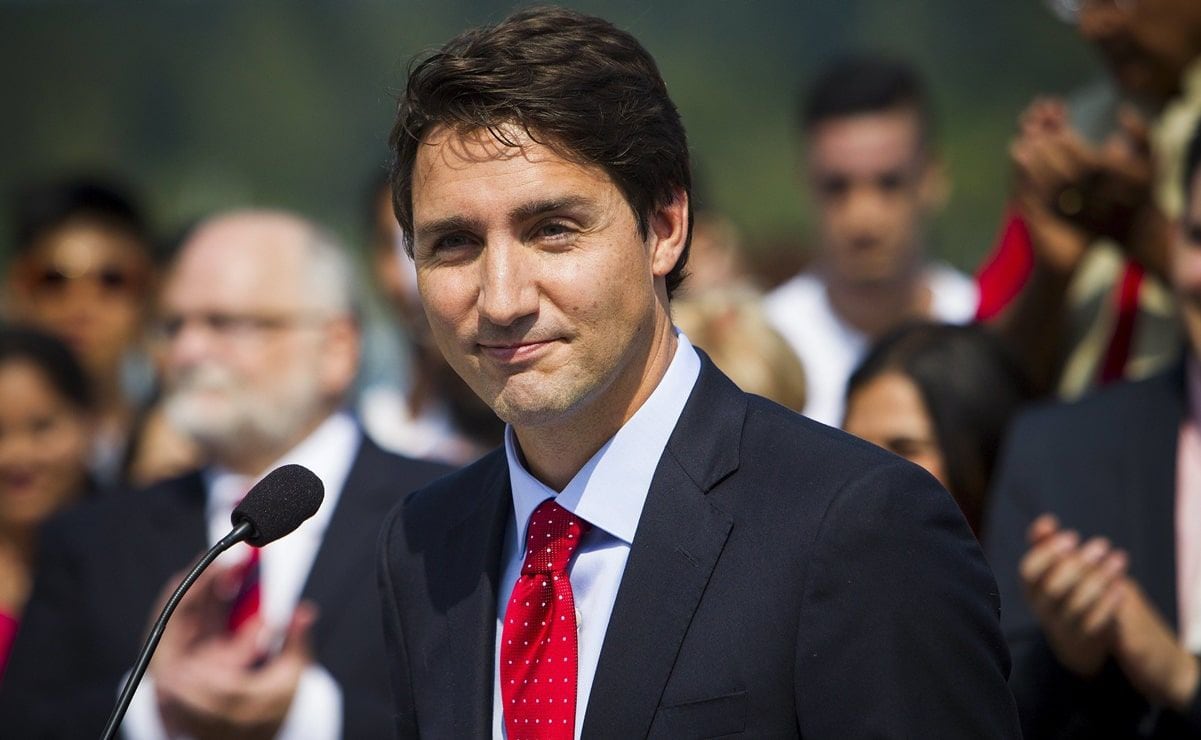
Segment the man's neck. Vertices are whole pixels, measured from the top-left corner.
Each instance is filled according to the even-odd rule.
[[[847,324],[870,339],[876,339],[907,320],[930,317],[932,311],[933,295],[924,277],[924,273],[919,269],[897,280],[870,283],[843,281],[828,276],[824,281],[830,305],[835,314]]]
[[[666,322],[656,333],[641,368],[630,367],[629,378],[618,378],[612,388],[604,389],[564,423],[541,426],[513,426],[526,467],[531,474],[555,491],[562,491],[576,474],[600,448],[620,430],[657,388],[675,355],[678,342],[670,323]]]

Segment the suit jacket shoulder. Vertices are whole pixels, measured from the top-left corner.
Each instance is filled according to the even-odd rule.
[[[585,714],[583,737],[684,737],[732,734],[779,737],[922,736],[1012,737],[1017,722],[1005,681],[1007,659],[997,623],[995,587],[970,531],[951,498],[925,472],[888,453],[741,391],[703,358],[702,372],[654,474],[611,615]],[[504,452],[499,452],[414,494],[392,515],[382,535],[379,571],[400,736],[484,736],[490,733],[498,565],[511,506]]]

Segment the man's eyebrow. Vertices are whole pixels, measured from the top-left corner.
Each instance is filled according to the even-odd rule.
[[[557,198],[548,198],[524,203],[509,211],[508,217],[511,222],[521,222],[543,214],[594,204],[594,200],[585,196],[574,195]],[[482,221],[464,216],[454,215],[419,224],[415,228],[415,234],[418,239],[459,231],[479,233],[486,229]]]
[[[484,230],[481,221],[457,215],[434,220],[426,223],[418,224],[415,228],[415,236],[419,239],[457,231],[478,232]]]
[[[516,207],[509,212],[509,219],[514,222],[521,222],[546,213],[590,205],[594,203],[593,199],[579,195],[551,198],[529,202]]]

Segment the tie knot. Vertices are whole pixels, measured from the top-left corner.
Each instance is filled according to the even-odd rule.
[[[527,531],[527,549],[521,575],[566,571],[568,563],[589,525],[577,516],[561,507],[552,498],[540,503],[531,516]]]

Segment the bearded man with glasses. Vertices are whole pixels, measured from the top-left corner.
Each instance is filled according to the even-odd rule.
[[[127,738],[194,737],[370,738],[386,736],[391,726],[384,644],[372,560],[375,533],[386,511],[408,492],[447,471],[439,465],[400,458],[376,447],[342,406],[358,368],[359,336],[353,271],[343,248],[320,228],[290,213],[253,211],[222,214],[204,222],[189,235],[165,279],[158,332],[164,362],[166,415],[196,442],[209,461],[204,468],[127,495],[112,497],[72,513],[45,529],[34,590],[0,693],[0,726],[14,737],[82,737],[100,730],[151,618],[190,560],[228,530],[230,511],[256,480],[277,466],[296,462],[312,469],[324,483],[325,499],[317,513],[290,536],[261,551],[239,544],[195,585],[168,628],[122,727]]]

